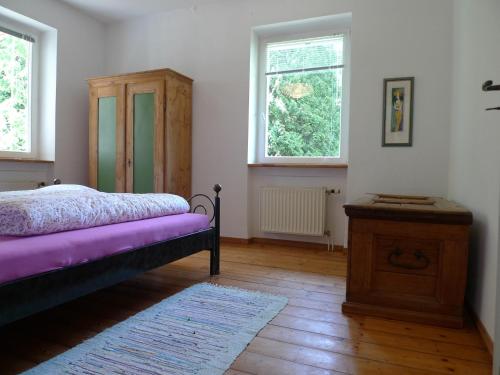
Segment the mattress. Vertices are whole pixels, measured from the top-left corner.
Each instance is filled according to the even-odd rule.
[[[206,229],[210,226],[209,219],[206,215],[186,213],[182,214],[154,218],[77,230],[27,237],[0,236],[0,284],[58,269],[81,264],[155,243],[178,237]]]

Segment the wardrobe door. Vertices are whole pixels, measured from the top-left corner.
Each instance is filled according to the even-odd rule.
[[[165,85],[164,80],[127,84],[127,108],[126,131],[126,188],[128,192],[141,193],[164,192],[164,121]]]
[[[124,114],[124,85],[112,85],[114,86],[96,87],[90,87],[89,142],[89,182],[90,186],[104,192],[125,192],[125,137]]]
[[[187,199],[191,196],[191,158],[192,152],[191,148],[192,94],[192,84],[184,79],[180,79],[176,77],[169,77],[166,86],[166,101],[167,105],[166,116],[166,161],[165,184],[165,191],[182,196]]]

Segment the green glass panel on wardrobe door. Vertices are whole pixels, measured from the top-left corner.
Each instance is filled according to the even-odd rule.
[[[98,190],[106,192],[115,192],[116,156],[116,97],[104,97],[98,99],[98,167],[97,184]]]
[[[149,193],[154,192],[154,139],[155,117],[155,100],[154,93],[142,93],[140,94],[135,94],[133,104],[134,104],[133,127],[134,138],[133,143],[134,150],[133,155],[133,193]]]

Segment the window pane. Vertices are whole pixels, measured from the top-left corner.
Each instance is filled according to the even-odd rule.
[[[320,67],[337,66],[343,64],[343,35],[336,35],[338,36],[293,41],[267,44],[267,73],[279,72],[291,70],[316,68]]]
[[[266,157],[340,157],[340,149],[341,115],[342,93],[342,76],[343,68],[302,73],[276,74],[267,77],[267,108]]]
[[[22,39],[0,31],[0,151],[25,152],[31,152],[30,137],[30,123],[29,96],[31,53],[32,43]]]

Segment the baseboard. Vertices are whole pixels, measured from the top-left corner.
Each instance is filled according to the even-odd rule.
[[[259,238],[255,237],[247,239],[242,238],[226,237],[221,237],[221,243],[223,244],[244,245],[255,244],[277,246],[282,246],[302,248],[318,249],[322,250],[327,249],[327,245],[320,243],[297,241],[285,240],[281,239]],[[334,245],[334,251],[346,251],[347,249],[339,245]]]
[[[466,308],[471,317],[473,321],[473,322],[478,330],[481,337],[488,351],[492,358],[493,358],[494,343],[491,337],[484,326],[482,322],[477,315],[469,303],[466,303]]]

